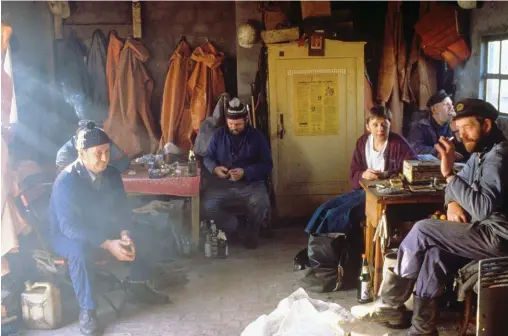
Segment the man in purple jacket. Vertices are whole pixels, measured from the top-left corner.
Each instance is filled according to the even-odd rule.
[[[357,141],[350,168],[350,177],[353,189],[350,193],[344,194],[328,201],[317,209],[306,227],[306,233],[319,233],[336,232],[347,233],[353,228],[350,219],[351,210],[364,207],[365,199],[365,193],[359,183],[361,179],[374,180],[402,172],[403,160],[416,160],[417,156],[406,140],[399,135],[389,131],[390,127],[391,112],[383,106],[376,106],[369,111],[366,122],[366,128],[368,132],[361,136]]]
[[[241,103],[237,97],[230,101],[225,114],[228,125],[217,130],[211,138],[207,152],[204,158],[204,164],[208,171],[214,176],[203,196],[203,217],[215,220],[218,228],[230,233],[236,229],[237,223],[235,216],[227,211],[231,206],[243,208],[247,214],[247,222],[240,235],[244,240],[245,247],[252,249],[257,247],[259,229],[269,207],[269,199],[265,181],[273,166],[271,154],[268,143],[263,134],[248,124],[246,106]]]

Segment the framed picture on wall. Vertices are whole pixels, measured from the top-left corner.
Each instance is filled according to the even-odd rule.
[[[308,43],[309,45],[309,50],[308,55],[311,56],[324,56],[325,54],[325,38],[323,33],[317,32],[315,32],[310,35]]]

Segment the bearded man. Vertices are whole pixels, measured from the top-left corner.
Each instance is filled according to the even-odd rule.
[[[204,158],[204,164],[208,171],[214,175],[213,179],[203,196],[203,218],[215,220],[218,228],[230,233],[234,232],[238,225],[236,217],[226,209],[230,204],[243,208],[247,215],[247,222],[238,235],[244,240],[245,248],[253,249],[257,248],[260,227],[269,207],[269,198],[266,184],[266,180],[273,167],[271,152],[267,141],[263,134],[249,124],[246,106],[240,102],[237,97],[230,101],[225,113],[227,124],[215,132],[210,141],[207,153]]]

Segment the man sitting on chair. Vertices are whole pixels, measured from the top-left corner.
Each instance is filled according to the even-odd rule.
[[[225,207],[232,204],[242,206],[247,211],[247,224],[239,234],[244,239],[245,247],[253,249],[257,247],[258,241],[259,229],[269,207],[269,198],[265,181],[273,166],[270,149],[267,141],[261,132],[249,125],[246,106],[241,103],[237,97],[230,101],[225,113],[227,122],[226,126],[217,130],[211,138],[207,152],[204,158],[204,164],[208,171],[214,175],[210,184],[203,196],[203,218],[215,220],[218,228],[230,233],[234,231],[237,226],[237,221],[234,215],[226,211]]]
[[[477,99],[463,99],[456,106],[456,126],[466,149],[472,154],[465,167],[456,175],[453,169],[456,158],[454,144],[444,137],[440,137],[436,149],[441,155],[441,172],[447,183],[445,198],[447,210],[447,220],[426,219],[416,223],[400,245],[396,265],[387,271],[380,288],[380,299],[373,304],[353,307],[351,312],[359,319],[380,322],[388,322],[394,326],[402,323],[405,310],[404,303],[415,289],[412,327],[403,335],[438,335],[436,324],[438,312],[437,298],[442,295],[448,277],[470,261],[504,256],[508,255],[508,142],[495,123],[499,113],[490,103]]]
[[[121,261],[131,262],[128,286],[128,297],[130,301],[160,304],[169,302],[168,297],[152,290],[145,282],[149,277],[153,267],[148,256],[150,245],[146,244],[133,226],[132,215],[119,171],[108,164],[110,155],[110,139],[102,129],[95,127],[94,122],[90,122],[77,134],[76,145],[80,157],[61,172],[54,183],[50,203],[50,226],[49,239],[52,249],[68,261],[70,276],[80,309],[79,321],[82,334],[87,335],[93,334],[97,331],[96,304],[94,297],[94,256],[101,248]]]

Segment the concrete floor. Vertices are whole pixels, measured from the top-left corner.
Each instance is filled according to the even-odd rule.
[[[275,309],[279,301],[286,297],[298,288],[292,266],[292,259],[299,250],[306,246],[307,238],[302,229],[282,229],[275,232],[275,237],[261,241],[261,246],[255,251],[245,250],[241,247],[230,246],[230,258],[223,260],[209,260],[200,256],[179,262],[177,268],[187,276],[189,282],[182,286],[170,287],[167,291],[170,295],[173,303],[162,307],[127,306],[119,319],[102,318],[102,323],[106,325],[104,334],[111,336],[154,336],[158,335],[171,336],[196,336],[200,335],[239,336],[247,325],[263,314],[268,314]],[[311,297],[338,304],[348,309],[356,303],[356,289],[325,294],[308,293]],[[353,335],[364,335],[379,336],[391,331],[378,324],[361,324],[353,330]],[[78,323],[74,322],[58,330],[50,331],[31,331],[24,333],[31,336],[46,335],[79,335]],[[453,318],[440,327],[440,335],[458,335],[458,326],[459,318]]]

